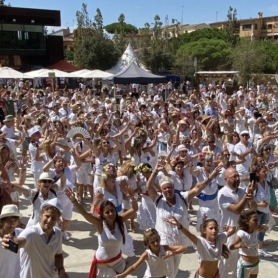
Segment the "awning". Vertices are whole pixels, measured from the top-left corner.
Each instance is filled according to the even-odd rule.
[[[278,36],[278,33],[268,33],[267,36]]]

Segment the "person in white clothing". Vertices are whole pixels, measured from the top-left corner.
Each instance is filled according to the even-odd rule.
[[[252,209],[256,210],[257,206],[253,199],[254,187],[254,183],[249,183],[246,191],[239,187],[240,182],[240,178],[239,174],[235,168],[229,168],[225,170],[224,176],[226,184],[218,193],[218,202],[221,213],[221,217],[220,226],[226,225],[233,226],[237,225],[238,220],[241,212],[247,205]],[[222,259],[219,266],[220,277],[231,278],[236,278],[236,268],[238,257],[238,250],[233,250],[230,254],[228,259]],[[232,235],[228,240],[227,245],[231,244],[234,238]]]
[[[20,258],[21,264],[20,277],[23,278],[37,277],[44,278],[56,278],[57,276],[60,278],[67,278],[69,277],[65,271],[63,262],[62,243],[62,238],[61,231],[57,228],[55,226],[60,217],[62,212],[57,199],[55,198],[41,205],[40,212],[40,222],[34,226],[27,228],[22,232],[18,236],[14,241],[20,250],[21,248]],[[5,249],[9,249],[9,242],[12,237],[9,233],[3,236],[2,243],[2,247]]]
[[[11,204],[13,205],[5,205],[2,210],[0,217],[0,243],[2,243],[3,236],[7,234],[11,235],[12,240],[16,239],[23,230],[19,228],[15,228],[19,225],[19,219],[23,216],[18,211],[17,205]],[[0,248],[0,277],[20,278],[20,257],[16,253]]]
[[[165,277],[168,273],[167,258],[174,256],[178,254],[182,254],[186,249],[186,247],[181,245],[182,246],[176,246],[160,245],[160,237],[157,231],[152,228],[150,228],[145,231],[143,235],[144,239],[143,240],[144,245],[147,249],[140,257],[135,263],[122,273],[115,276],[115,278],[124,278],[129,274],[133,272],[145,261],[147,265],[147,268],[144,275],[144,278],[161,277]]]

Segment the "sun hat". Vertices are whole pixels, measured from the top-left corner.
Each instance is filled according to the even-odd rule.
[[[245,130],[244,130],[242,131],[241,131],[240,135],[247,134],[249,135],[249,131]]]
[[[50,206],[54,207],[60,211],[60,213],[62,213],[62,209],[60,204],[57,198],[53,198],[53,199],[47,201],[41,205],[40,209],[41,211],[44,207],[49,206]]]
[[[30,138],[33,134],[34,134],[38,132],[41,132],[40,128],[37,126],[36,126],[32,127],[32,128],[28,130],[28,134]]]
[[[201,123],[202,123],[206,120],[209,120],[211,117],[212,116],[204,115],[203,114],[202,119]]]
[[[53,179],[48,172],[44,172],[42,173],[41,173],[39,178],[38,181],[45,180],[49,180],[53,181]]]
[[[14,117],[11,115],[7,115],[3,121],[4,122],[10,122],[14,121]]]
[[[11,204],[3,206],[2,211],[0,217],[0,219],[7,217],[17,217],[21,218],[23,216],[22,214],[18,212],[18,208],[17,206],[13,204]]]
[[[184,144],[182,144],[177,147],[178,152],[182,151],[186,151],[187,149]]]

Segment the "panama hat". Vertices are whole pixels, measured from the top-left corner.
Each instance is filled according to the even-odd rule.
[[[11,115],[7,115],[3,121],[4,122],[10,122],[14,121],[14,117]]]
[[[49,174],[48,172],[45,172],[41,173],[39,178],[38,181],[45,180],[49,180],[53,181],[53,179]]]
[[[47,201],[41,205],[40,209],[41,211],[44,207],[48,206],[52,206],[59,210],[60,212],[61,213],[62,213],[62,209],[60,204],[57,198],[53,198],[53,199]]]
[[[202,118],[201,124],[202,123],[206,120],[209,120],[211,117],[207,115],[203,115]]]
[[[3,206],[2,211],[0,217],[0,219],[7,217],[17,217],[21,218],[22,216],[22,214],[18,212],[18,209],[16,205],[12,204],[8,205]]]

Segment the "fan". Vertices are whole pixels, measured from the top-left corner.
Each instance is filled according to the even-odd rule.
[[[90,136],[89,132],[85,129],[81,127],[75,127],[71,128],[67,134],[66,138],[75,138],[79,136],[81,136],[81,137],[89,139],[90,137]]]

